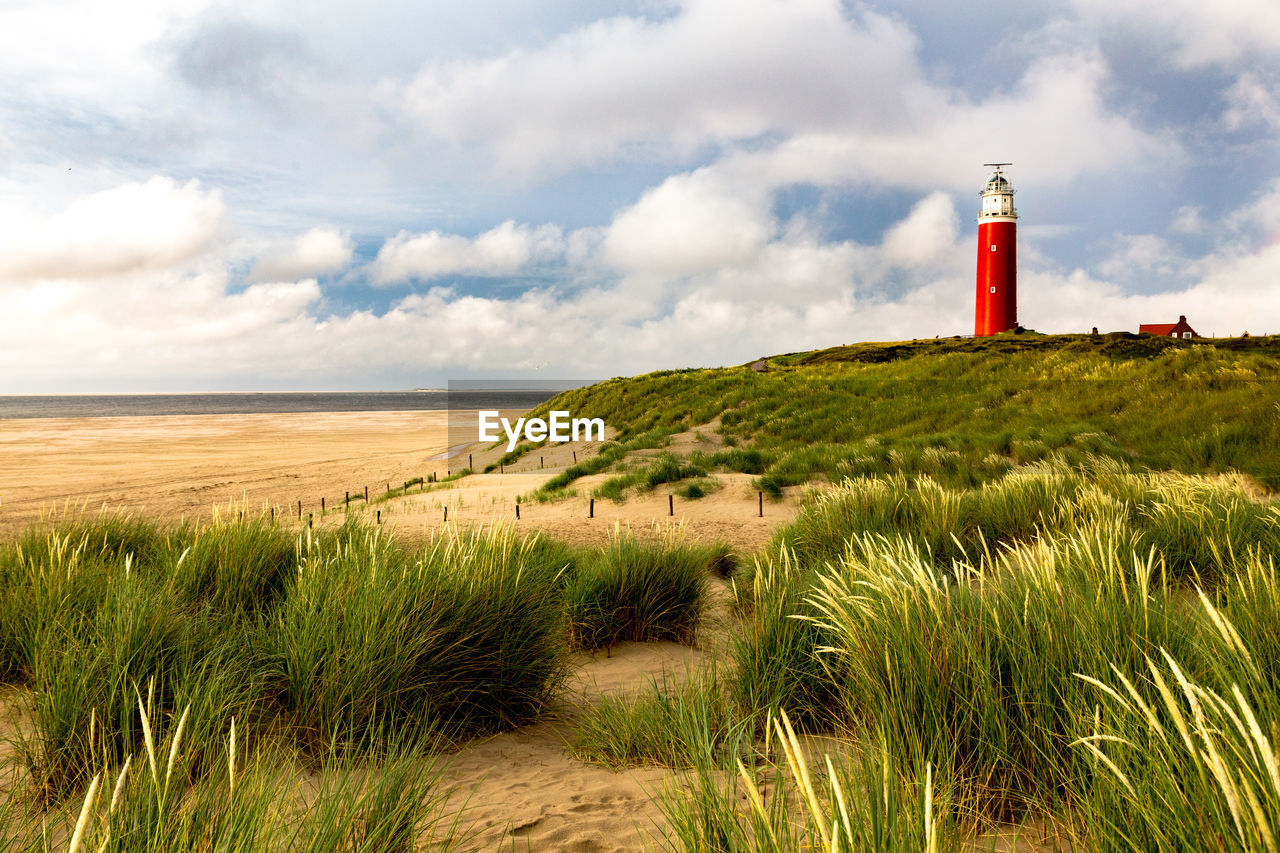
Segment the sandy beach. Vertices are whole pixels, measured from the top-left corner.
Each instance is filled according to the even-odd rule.
[[[404,499],[379,502],[386,489],[416,478],[442,477],[472,461],[478,470],[501,456],[501,449],[466,447],[447,459],[447,412],[404,412],[313,413],[0,420],[0,532],[11,533],[47,515],[72,510],[144,512],[156,518],[208,518],[215,508],[244,507],[254,512],[273,506],[284,517],[295,517],[301,500],[303,516],[322,524],[339,523],[345,494],[361,495],[367,486],[372,504],[352,503],[353,510],[375,516],[381,508],[383,522],[404,537],[420,537],[449,520],[463,525],[515,519],[516,498],[530,493],[558,470],[593,452],[594,445],[578,441],[534,453],[499,473],[479,474],[451,483],[414,487]],[[592,520],[588,494],[607,474],[579,479],[570,498],[548,504],[522,502],[520,525],[576,543],[603,543],[616,523],[640,530],[681,524],[692,538],[726,541],[745,551],[758,548],[794,514],[794,497],[782,502],[765,501],[763,518],[748,475],[718,474],[722,488],[700,501],[668,500],[668,492],[659,490],[618,504],[597,499]]]
[[[345,491],[368,487],[373,490],[445,467],[425,460],[442,449],[447,412],[410,412],[314,413],[0,420],[0,526],[8,531],[66,506],[94,509],[103,506],[166,518],[208,516],[212,507],[244,502],[255,510],[270,503],[285,507],[302,500],[318,512],[320,498],[341,500]]]

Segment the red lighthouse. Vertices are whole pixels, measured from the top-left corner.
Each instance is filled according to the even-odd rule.
[[[990,163],[984,165],[996,167],[981,192],[981,210],[978,217],[979,229],[976,282],[975,336],[987,336],[1015,329],[1017,325],[1016,294],[1016,231],[1017,211],[1013,204],[1014,189],[1000,169],[1009,163]]]

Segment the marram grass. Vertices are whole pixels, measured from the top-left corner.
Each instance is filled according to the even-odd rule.
[[[1247,701],[1274,709],[1279,694],[1274,626],[1280,603],[1274,563],[1278,548],[1275,505],[1255,499],[1240,480],[1140,474],[1104,460],[1087,460],[1079,467],[1048,459],[994,484],[961,490],[901,477],[855,479],[805,504],[797,521],[779,535],[774,552],[733,577],[736,606],[744,621],[734,643],[729,688],[739,707],[756,714],[787,712],[804,725],[863,739],[866,732],[881,732],[900,766],[929,766],[948,782],[952,817],[973,830],[1034,815],[1082,838],[1096,830],[1080,826],[1081,803],[1094,803],[1105,777],[1083,741],[1108,720],[1095,682],[1124,677],[1151,708],[1165,700],[1147,662],[1176,659],[1189,680],[1228,699],[1238,683]],[[1163,784],[1176,785],[1189,768],[1167,771]],[[1145,746],[1128,754],[1135,768],[1142,766]],[[1122,839],[1114,849],[1144,849]]]
[[[378,731],[413,737],[437,728],[460,734],[496,731],[534,721],[546,706],[566,669],[559,565],[551,554],[501,526],[474,533],[447,528],[416,553],[394,548],[374,531],[309,544],[267,640],[278,700],[301,738],[312,745],[357,742]]]
[[[706,607],[709,567],[723,558],[723,551],[686,543],[678,530],[652,538],[643,538],[629,531],[615,530],[606,546],[598,552],[595,559],[579,567],[565,589],[565,609],[570,646],[579,649],[597,649],[625,641],[666,640],[691,644]]]
[[[356,762],[332,753],[322,757],[314,776],[281,751],[248,749],[237,738],[236,719],[198,748],[217,753],[217,766],[194,780],[188,773],[197,736],[190,728],[190,706],[174,716],[163,712],[138,695],[134,711],[143,746],[119,762],[90,758],[85,770],[93,772],[82,798],[49,809],[38,826],[26,821],[13,801],[0,808],[0,849],[39,853],[95,851],[122,853],[289,850],[377,853],[405,853],[425,847],[442,851],[466,849],[469,832],[462,815],[446,812],[435,759],[421,756],[421,749],[405,744]]]

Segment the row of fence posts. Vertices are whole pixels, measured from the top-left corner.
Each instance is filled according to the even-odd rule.
[[[405,495],[409,494],[410,487],[416,484],[420,486],[420,490],[425,489],[425,485],[438,482],[435,473],[430,473],[426,476],[403,482],[402,490]],[[362,496],[367,506],[369,499],[369,488],[366,484],[363,489],[363,495],[359,492],[355,493],[358,500]],[[301,520],[303,516],[303,501],[299,498],[296,502],[297,519]],[[343,507],[348,509],[352,499],[351,492],[349,490],[344,493]],[[320,511],[322,518],[327,510],[327,499],[323,495],[320,499]],[[307,513],[308,527],[313,527],[314,513]],[[273,522],[276,517],[275,505],[270,510],[270,517]],[[386,494],[390,495],[393,491],[390,483],[386,482]],[[381,523],[381,508],[376,511],[378,525]]]
[[[474,467],[472,454],[468,454],[468,464],[467,469],[474,471]],[[539,456],[539,471],[545,468],[545,456]],[[505,474],[505,464],[499,460],[498,465],[500,474]],[[573,463],[577,465],[577,455],[576,450],[572,451]],[[447,470],[447,476],[452,476],[452,469]]]
[[[763,518],[763,492],[758,490],[758,517]],[[668,495],[668,503],[669,517],[674,517],[674,495]],[[588,506],[588,518],[594,518],[594,510],[595,498],[590,498]],[[301,519],[303,510],[302,501],[298,499],[297,504],[298,519]],[[443,522],[448,523],[448,507],[446,504],[443,508]],[[307,518],[309,528],[313,527],[314,513],[308,513]],[[520,505],[517,501],[515,508],[516,521],[520,519]],[[326,501],[322,496],[320,503],[322,517],[325,511]],[[377,524],[381,525],[381,508],[376,511]],[[344,501],[344,505],[349,505],[351,493],[347,492]],[[275,521],[275,506],[270,508],[271,520]],[[368,488],[365,486],[365,499],[367,503]],[[412,483],[406,482],[405,486],[406,494],[408,487]],[[388,483],[388,495],[391,491]],[[423,484],[428,481],[422,479]]]
[[[426,483],[436,483],[438,480],[435,473],[429,473],[426,477],[404,482],[403,493],[407,496],[410,486],[416,482],[424,490]],[[763,492],[758,490],[758,517],[763,518]],[[668,495],[668,517],[674,517],[674,495]],[[594,518],[594,508],[595,498],[590,498],[588,509],[588,518]],[[350,490],[344,494],[344,509],[349,507],[351,499]],[[468,454],[468,470],[474,470],[473,454]],[[320,503],[322,517],[326,510],[326,499],[321,496]],[[298,519],[301,519],[303,508],[300,498],[297,502]],[[367,505],[369,498],[369,492],[367,484],[364,488],[363,497]],[[443,509],[443,521],[448,522],[448,509],[446,505]],[[515,507],[516,520],[520,520],[520,506],[518,502]],[[544,456],[539,456],[539,469],[544,469]],[[313,526],[313,515],[308,513],[308,527]],[[499,462],[499,474],[505,473],[504,463]],[[392,491],[391,484],[386,482],[386,492],[389,496]],[[577,451],[572,451],[574,464],[577,464]],[[377,523],[381,525],[381,509],[377,513]],[[271,509],[271,519],[275,520],[275,510],[274,505]],[[448,469],[447,476],[452,476],[452,470]]]

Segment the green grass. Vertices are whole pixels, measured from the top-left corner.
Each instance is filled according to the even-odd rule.
[[[761,716],[786,710],[799,725],[861,737],[876,731],[893,746],[894,763],[909,767],[932,766],[948,783],[954,819],[973,829],[1036,815],[1070,824],[1082,803],[1107,815],[1069,830],[1089,849],[1101,849],[1095,833],[1122,825],[1133,793],[1080,745],[1108,720],[1095,680],[1126,679],[1151,708],[1165,701],[1148,661],[1177,660],[1190,680],[1230,700],[1237,683],[1252,706],[1269,709],[1261,731],[1280,725],[1280,673],[1274,627],[1280,606],[1275,560],[1280,554],[1276,505],[1251,499],[1242,481],[1134,473],[1104,459],[1073,466],[1054,458],[973,489],[948,489],[930,480],[897,476],[856,479],[806,502],[797,520],[774,540],[775,554],[734,575],[736,609],[744,618],[734,644],[729,691],[738,707]],[[1188,752],[1179,768],[1155,779],[1143,807],[1169,818],[1170,793],[1193,768],[1196,754]],[[1151,736],[1125,729],[1122,742],[1090,741],[1105,751],[1150,741]],[[1143,772],[1142,746],[1125,753],[1128,783]],[[1150,849],[1179,849],[1192,834],[1178,831]],[[1212,774],[1198,792],[1225,808]],[[1111,840],[1106,849],[1135,849],[1128,840]]]
[[[629,490],[634,488],[644,491],[651,491],[659,486],[691,479],[699,479],[698,492],[693,498],[705,496],[711,488],[705,476],[706,472],[702,466],[694,462],[683,461],[670,453],[664,452],[647,464],[633,466],[620,475],[609,478],[592,491],[593,497],[622,502]],[[684,496],[691,497],[685,493],[695,484],[691,483],[676,491]]]
[[[620,459],[624,448],[657,447],[665,436],[720,418],[722,436],[732,448],[696,461],[709,469],[743,470],[761,477],[760,488],[776,495],[781,488],[808,481],[874,474],[926,475],[951,488],[967,488],[1002,477],[1013,464],[1033,463],[1055,453],[1076,463],[1092,456],[1105,456],[1150,469],[1193,473],[1244,472],[1271,488],[1280,487],[1280,422],[1273,415],[1280,398],[1280,338],[1186,342],[1148,338],[1139,340],[1033,335],[996,340],[979,339],[870,344],[772,358],[769,372],[759,374],[745,367],[661,372],[611,380],[565,393],[539,408],[569,410],[580,416],[601,417],[618,434],[592,465],[548,482],[551,491],[586,473],[597,473]]]
[[[655,685],[639,698],[598,702],[580,720],[575,747],[581,756],[613,766],[655,763],[692,770],[689,788],[668,788],[663,803],[672,834],[661,843],[675,850],[955,849],[996,826],[1039,824],[1080,850],[1269,850],[1280,823],[1280,652],[1274,628],[1280,609],[1276,504],[1250,499],[1246,482],[1139,473],[1102,458],[1072,465],[1057,456],[978,487],[953,488],[901,475],[852,481],[805,504],[797,521],[779,535],[774,552],[733,573],[737,623],[727,678],[675,688]],[[832,732],[830,764],[813,756],[805,768],[790,725]]]
[[[395,486],[370,497],[369,504],[379,503],[414,494],[431,491],[436,483],[452,482],[475,473],[469,467],[453,472],[447,476],[433,479],[417,477],[404,481]],[[334,510],[338,508],[339,502],[335,501],[333,505]],[[357,498],[353,494],[352,501]],[[362,493],[359,497],[363,499]]]
[[[576,649],[598,649],[624,641],[666,640],[691,644],[706,607],[710,552],[672,537],[649,540],[627,532],[617,532],[595,558],[580,566],[565,590],[565,609],[569,644]]]
[[[710,571],[728,572],[734,560],[728,548],[620,537],[604,550],[575,547],[498,527],[462,532],[451,528],[418,548],[407,548],[349,517],[340,527],[296,532],[262,518],[237,516],[205,525],[159,525],[127,517],[104,515],[41,526],[0,547],[0,670],[8,682],[26,689],[31,730],[20,739],[19,751],[33,802],[55,811],[106,768],[118,768],[147,749],[149,725],[182,725],[186,738],[176,770],[184,786],[208,778],[226,758],[223,744],[233,719],[244,750],[279,749],[315,766],[334,757],[376,760],[399,745],[432,743],[510,729],[540,719],[565,675],[571,640],[593,646],[629,639],[692,640],[705,606],[705,584]]]
[[[733,575],[732,582],[740,625],[731,639],[732,674],[729,680],[729,691],[736,705],[753,716],[761,727],[766,714],[785,708],[802,729],[829,729],[834,721],[838,692],[824,660],[815,651],[829,644],[828,632],[819,624],[800,618],[815,612],[803,597],[809,588],[809,577],[785,549],[777,558],[758,560],[746,571]]]
[[[596,454],[589,456],[550,478],[538,489],[528,496],[539,503],[557,499],[576,479],[608,470],[632,451],[661,446],[675,429],[654,429],[633,436],[626,440],[611,440],[601,444]],[[537,445],[529,445],[526,451],[532,449]]]
[[[633,697],[602,697],[589,706],[575,725],[569,746],[571,755],[617,769],[652,764],[681,769],[695,768],[700,755],[711,757],[718,766],[731,767],[734,759],[750,752],[751,740],[744,721],[736,714],[713,668],[709,673],[693,677],[683,684],[650,682],[644,691]]]
[[[675,494],[687,500],[699,500],[718,490],[721,484],[713,478],[698,478],[675,489]]]
[[[945,781],[938,779],[933,767],[905,768],[896,763],[887,741],[848,743],[835,754],[810,755],[784,712],[767,723],[766,738],[759,752],[734,760],[737,773],[721,771],[709,741],[694,739],[690,746],[693,768],[688,789],[668,784],[660,801],[671,832],[658,847],[678,851],[822,851],[834,853],[841,851],[927,851],[931,853],[964,850]]]
[[[0,807],[0,849],[32,851],[168,851],[172,853],[218,850],[230,853],[277,849],[379,853],[407,853],[425,843],[438,850],[466,849],[470,830],[444,808],[445,799],[434,759],[421,757],[421,749],[397,747],[359,764],[337,755],[327,755],[318,767],[315,791],[308,781],[306,770],[279,751],[247,748],[234,725],[216,736],[218,769],[192,781],[187,774],[194,735],[186,711],[162,722],[141,705],[135,707],[136,726],[145,732],[144,746],[122,763],[98,764],[82,799],[69,801],[46,812],[39,828],[23,822],[12,802]]]
[[[1280,717],[1280,703],[1275,684],[1263,669],[1261,650],[1244,642],[1234,623],[1204,598],[1201,611],[1212,624],[1204,641],[1215,651],[1209,665],[1198,665],[1163,649],[1147,658],[1142,672],[1134,673],[1121,665],[1098,677],[1080,676],[1097,701],[1094,719],[1073,744],[1091,768],[1093,785],[1083,786],[1076,804],[1084,840],[1094,850],[1274,850],[1280,818],[1280,759],[1275,746]],[[1255,567],[1273,589],[1276,581],[1273,565]],[[1241,617],[1258,602],[1233,607]]]
[[[197,606],[208,605],[214,612],[234,617],[260,615],[270,611],[282,596],[286,585],[299,566],[298,546],[294,534],[262,518],[251,517],[237,520],[216,520],[207,528],[188,534],[189,542],[166,573],[165,583],[172,585],[181,599]]]
[[[119,765],[144,747],[145,733],[137,715],[139,697],[153,720],[168,720],[187,708],[184,778],[206,775],[229,720],[237,719],[242,745],[255,746],[260,737],[282,738],[314,757],[338,749],[366,755],[390,744],[441,733],[462,736],[516,726],[539,717],[563,675],[566,657],[563,587],[582,556],[578,550],[496,529],[441,536],[417,551],[396,545],[351,520],[333,531],[292,533],[261,518],[218,521],[203,527],[154,525],[106,515],[30,531],[0,550],[0,670],[9,682],[29,689],[32,730],[19,747],[37,801],[50,805],[83,788],[100,764]]]
[[[320,540],[308,549],[305,563],[281,606],[268,643],[280,702],[303,742],[314,746],[363,742],[373,734],[416,737],[437,729],[460,735],[495,731],[533,721],[545,707],[565,669],[558,559],[506,528],[496,527],[480,533],[447,531],[417,553],[406,553],[365,530],[334,541]]]
[[[100,761],[118,765],[143,747],[143,734],[138,724],[138,699],[143,699],[154,718],[173,713],[174,708],[191,706],[187,728],[194,744],[205,744],[232,716],[239,717],[243,732],[252,738],[266,698],[261,679],[253,674],[253,639],[246,643],[242,632],[222,630],[207,616],[191,614],[172,591],[149,585],[135,573],[113,576],[95,613],[81,620],[53,621],[41,630],[34,647],[32,672],[34,736],[21,746],[32,782],[44,801],[55,801],[86,783],[88,770]],[[208,756],[196,747],[189,757],[207,764]]]

